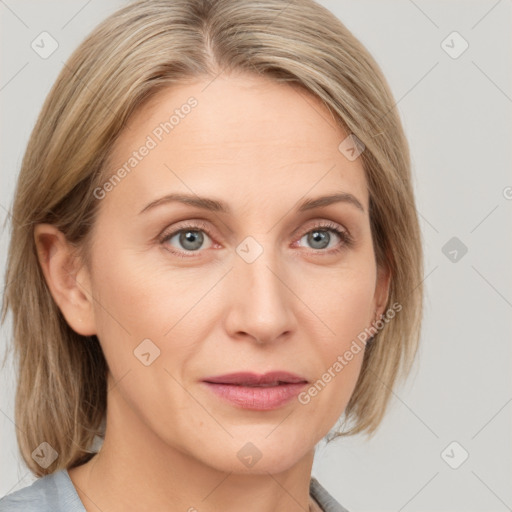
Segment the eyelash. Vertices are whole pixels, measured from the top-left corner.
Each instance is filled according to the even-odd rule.
[[[316,249],[318,250],[312,249],[310,251],[322,253],[330,255],[339,253],[345,248],[350,248],[353,243],[353,239],[347,231],[341,229],[335,224],[325,221],[320,221],[304,233],[299,237],[299,241],[304,236],[316,230],[331,231],[335,233],[342,240],[336,248],[328,250]],[[197,220],[195,223],[186,223],[178,229],[175,229],[171,232],[164,232],[159,239],[160,244],[163,244],[175,236],[175,235],[185,231],[203,231],[211,238],[213,238],[209,232],[207,224]],[[166,248],[166,250],[179,257],[186,258],[195,257],[192,255],[185,255],[183,251]],[[186,251],[190,253],[199,252],[201,251]]]

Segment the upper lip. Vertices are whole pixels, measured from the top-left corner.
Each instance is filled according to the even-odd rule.
[[[296,383],[307,382],[306,379],[298,375],[284,371],[274,371],[263,374],[258,374],[250,372],[239,372],[209,377],[203,379],[204,382],[227,384],[244,385],[254,386],[263,385],[277,385],[280,383]]]

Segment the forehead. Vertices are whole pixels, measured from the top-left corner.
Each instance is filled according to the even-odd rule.
[[[335,190],[355,193],[367,211],[368,201],[365,176],[361,160],[350,161],[337,149],[347,135],[336,123],[332,115],[318,98],[298,87],[254,75],[220,76],[214,79],[206,78],[174,85],[159,92],[132,116],[114,147],[109,171],[113,172],[124,165],[130,172],[111,196],[123,194],[128,202],[138,202],[140,198],[154,199],[155,194],[179,190],[227,198],[225,194],[245,204],[276,198],[295,201],[310,191],[315,195]],[[125,163],[144,146],[150,147],[132,166]]]

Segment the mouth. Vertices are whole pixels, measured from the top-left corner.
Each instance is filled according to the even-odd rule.
[[[207,377],[202,381],[217,384],[222,384],[237,385],[251,387],[265,387],[276,386],[282,384],[308,383],[306,379],[296,374],[284,371],[274,371],[263,374],[259,374],[248,372],[238,372],[217,376]]]
[[[296,397],[308,382],[305,378],[289,372],[277,371],[264,374],[258,374],[246,372],[240,372],[206,378],[202,380],[209,390],[222,399],[239,408],[263,411],[275,409],[283,406]]]

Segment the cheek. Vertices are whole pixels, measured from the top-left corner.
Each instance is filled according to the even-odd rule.
[[[369,317],[371,320],[372,310],[372,303],[374,292],[373,283],[363,282],[357,279],[358,283],[345,283],[341,285],[337,292],[332,294],[332,300],[328,306],[327,313],[329,317],[334,335],[340,346],[345,345],[362,332],[365,328],[369,327]]]
[[[342,415],[354,391],[360,372],[364,354],[364,348],[359,347],[359,353],[353,355],[349,362],[343,361],[343,350],[339,355],[341,360],[337,360],[338,354],[336,354],[315,381],[298,396],[299,402],[304,408],[305,413],[308,418],[319,418],[320,427],[315,429],[322,433],[322,437],[335,425]]]
[[[120,245],[110,244],[106,241],[105,246],[110,248],[103,254],[96,254],[94,278],[95,313],[99,320],[100,324],[99,328],[124,328],[127,332],[137,331],[137,335],[144,334],[144,328],[151,326],[153,334],[158,326],[155,322],[156,317],[160,319],[162,329],[171,322],[173,313],[172,297],[183,297],[182,293],[176,293],[176,286],[169,287],[170,279],[146,258],[143,253],[138,254],[125,249]],[[174,300],[178,307],[181,301]],[[161,313],[167,309],[167,315]]]
[[[313,338],[312,342],[320,359],[320,369],[312,386],[306,390],[301,403],[319,410],[322,409],[327,421],[335,422],[349,401],[360,373],[365,348],[364,339],[361,335],[370,325],[375,287],[375,269],[369,265],[365,267],[345,269],[320,282],[323,293],[311,293],[308,297],[308,304],[313,311],[318,312],[318,316],[321,321],[316,320],[317,327],[312,328],[318,333],[326,333]]]
[[[306,298],[305,303],[317,317],[317,322],[322,325],[322,331],[326,334],[321,338],[326,340],[325,350],[340,350],[363,330],[368,327],[372,317],[375,289],[376,269],[371,263],[371,258],[366,259],[367,263],[361,258],[357,265],[346,265],[340,268],[321,271],[302,279],[302,295]]]
[[[159,331],[155,323],[157,315],[157,298],[153,296],[151,283],[147,282],[148,273],[134,259],[130,259],[114,242],[115,237],[110,240],[100,240],[96,246],[108,248],[101,252],[99,250],[94,256],[94,268],[92,286],[94,313],[97,333],[110,369],[116,378],[133,367],[135,363],[141,364],[135,359],[133,351],[144,339],[153,339]]]
[[[141,366],[136,354],[140,346],[148,348],[150,352],[158,355],[153,366],[163,365],[170,368],[168,353],[172,347],[172,361],[185,361],[196,347],[192,342],[199,334],[201,325],[196,321],[197,317],[196,306],[214,282],[218,281],[218,276],[201,276],[195,272],[158,267],[153,258],[146,258],[141,254],[110,246],[106,253],[117,257],[97,255],[95,262],[95,269],[93,283],[94,309],[97,332],[111,371],[116,379],[129,370],[140,370]]]

